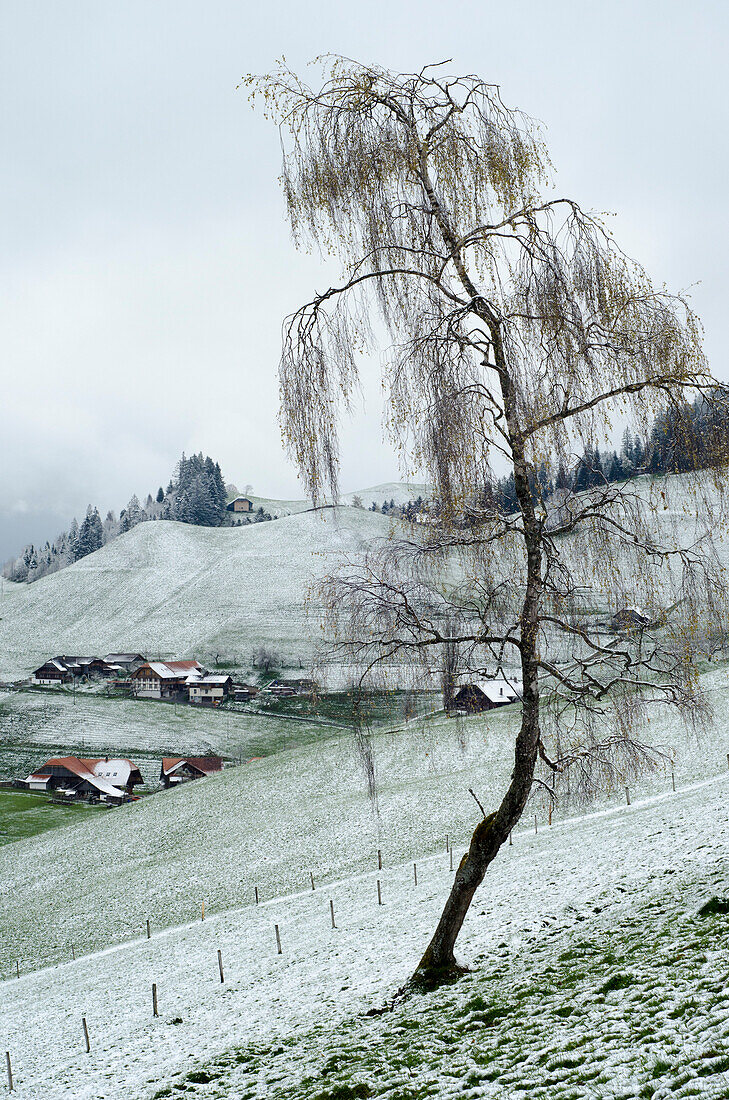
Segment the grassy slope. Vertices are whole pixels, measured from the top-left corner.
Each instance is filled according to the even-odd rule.
[[[41,833],[88,817],[90,813],[103,812],[109,808],[93,807],[85,803],[75,804],[55,804],[45,795],[16,790],[0,789],[0,845],[37,835]]]
[[[53,653],[103,653],[115,650],[139,650],[146,653],[210,659],[217,653],[246,665],[255,646],[264,643],[277,649],[289,660],[311,661],[312,640],[318,632],[317,610],[308,618],[305,602],[312,580],[326,571],[338,553],[356,551],[366,542],[389,531],[389,520],[381,515],[346,507],[237,528],[209,529],[168,522],[147,522],[68,568],[27,586],[8,586],[0,608],[0,680],[22,677]]]

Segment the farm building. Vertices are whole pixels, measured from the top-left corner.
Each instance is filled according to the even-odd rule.
[[[643,629],[649,625],[650,620],[641,609],[634,607],[624,608],[613,615],[610,621],[610,626],[612,630],[617,631],[628,632]]]
[[[32,674],[32,683],[48,686],[58,685],[72,680],[72,673],[64,663],[58,659],[53,659],[48,661],[37,669]]]
[[[68,797],[93,798],[117,804],[129,797],[136,786],[144,782],[138,767],[131,760],[106,758],[85,760],[73,757],[51,758],[25,780],[29,790],[44,791],[55,791]]]
[[[138,653],[112,653],[106,655],[104,659],[107,664],[116,666],[121,670],[128,673],[132,673],[142,665],[146,663],[146,658],[142,655]]]
[[[202,668],[196,660],[187,660],[183,661],[157,661],[145,662],[132,673],[132,691],[138,697],[159,699],[180,697],[187,689],[188,679],[192,679],[194,673],[203,674]]]
[[[237,497],[227,505],[227,510],[236,513],[249,513],[253,511],[253,503],[248,497]]]
[[[209,675],[200,677],[189,676],[187,684],[189,695],[190,704],[217,705],[231,694],[232,678],[228,675]]]
[[[486,711],[509,704],[521,698],[519,686],[504,679],[483,680],[463,685],[456,694],[453,703],[454,708],[464,709],[470,712]]]
[[[222,771],[222,758],[215,756],[209,757],[185,758],[172,757],[168,758],[163,758],[160,778],[165,788],[188,781],[197,779]]]

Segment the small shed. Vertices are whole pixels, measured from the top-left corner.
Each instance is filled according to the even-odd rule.
[[[227,505],[227,510],[236,513],[249,513],[253,511],[254,506],[250,498],[238,496]]]
[[[507,705],[521,698],[520,685],[504,679],[492,679],[473,682],[462,686],[455,695],[452,706],[457,709],[461,708],[471,712],[486,711]]]
[[[160,776],[161,781],[166,789],[187,781],[198,779],[222,771],[222,758],[215,756],[208,757],[186,758],[163,758]]]

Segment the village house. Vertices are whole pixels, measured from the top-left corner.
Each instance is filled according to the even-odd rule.
[[[649,625],[650,620],[640,608],[632,607],[628,607],[620,610],[612,616],[610,623],[610,627],[613,631],[628,632],[637,631],[645,628]]]
[[[106,655],[104,659],[108,665],[117,667],[122,671],[130,674],[137,670],[142,664],[146,663],[146,657],[138,653],[111,653]]]
[[[160,776],[161,781],[166,788],[188,781],[197,779],[220,772],[222,768],[222,759],[216,755],[209,757],[181,758],[174,757],[163,758]]]
[[[462,709],[472,712],[486,711],[509,704],[522,697],[517,685],[504,679],[483,680],[463,685],[454,697],[453,704],[454,709]]]
[[[183,661],[155,661],[145,662],[134,671],[131,677],[133,694],[141,698],[166,699],[175,699],[183,696],[187,689],[188,681],[203,675],[204,671],[196,660],[185,660]]]
[[[253,503],[248,497],[237,497],[227,505],[227,510],[236,513],[249,513],[253,511]]]
[[[71,672],[62,661],[56,658],[48,661],[34,671],[31,678],[34,684],[49,686],[56,686],[71,681],[73,677]]]
[[[190,703],[217,706],[231,694],[232,678],[228,675],[208,675],[197,677],[189,676],[187,684]]]
[[[131,797],[134,787],[144,782],[139,769],[131,760],[105,757],[100,759],[81,759],[73,757],[49,759],[35,772],[28,776],[25,782],[29,790],[55,792],[66,797],[95,799],[113,804],[119,804]]]

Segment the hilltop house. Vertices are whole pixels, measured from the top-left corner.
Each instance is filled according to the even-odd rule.
[[[475,712],[485,711],[509,704],[522,697],[515,684],[504,679],[483,680],[467,684],[461,687],[455,696],[453,703],[454,708]]]
[[[209,675],[196,677],[192,675],[188,677],[187,685],[190,704],[217,705],[231,694],[232,680],[231,675]]]
[[[160,778],[165,788],[222,771],[222,759],[216,755],[210,757],[184,758],[163,758]]]
[[[186,660],[184,661],[154,661],[146,662],[137,668],[131,676],[133,693],[137,696],[143,698],[167,699],[180,697],[186,691],[188,679],[197,679],[205,672],[196,660]]]
[[[30,790],[41,791],[55,791],[68,797],[90,798],[115,804],[119,804],[130,797],[135,786],[143,783],[143,778],[138,768],[131,760],[106,758],[85,760],[73,757],[49,759],[35,772],[28,776],[25,782]]]
[[[227,510],[236,513],[249,513],[253,511],[253,503],[248,497],[237,497],[227,505]]]

